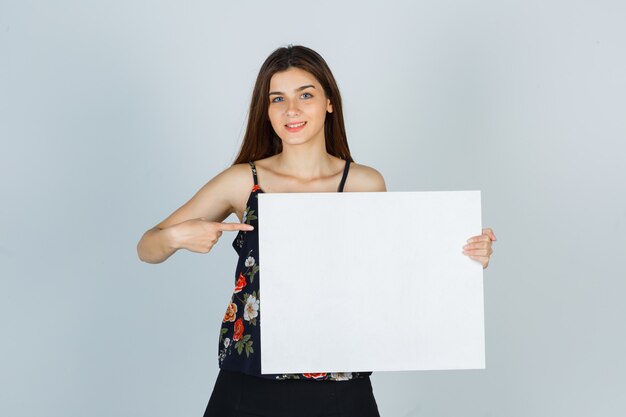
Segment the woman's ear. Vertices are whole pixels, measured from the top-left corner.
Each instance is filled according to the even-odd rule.
[[[333,112],[331,100],[329,99],[327,99],[328,103],[327,104],[327,112],[331,113]]]

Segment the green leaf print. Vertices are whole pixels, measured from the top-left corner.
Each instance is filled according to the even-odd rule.
[[[254,265],[252,268],[252,270],[247,272],[247,274],[250,278],[250,279],[251,284],[254,280],[254,277],[257,272],[259,271],[259,267],[258,265]]]
[[[222,342],[223,342],[224,336],[228,330],[227,328],[221,328],[219,341]]]
[[[246,207],[246,209],[244,213],[245,223],[249,225],[251,220],[256,220],[257,218],[258,217],[252,214],[256,211],[254,210],[250,210],[250,207]]]
[[[249,357],[249,354],[252,353],[253,353],[253,351],[252,347],[253,341],[249,341],[245,344],[245,348],[246,356]]]
[[[246,351],[246,356],[250,355],[249,354],[249,349],[251,349],[252,341],[250,341],[251,336],[252,335],[248,334],[244,336],[243,337],[243,338],[236,342],[234,346],[238,353],[239,354],[241,355],[245,347]]]

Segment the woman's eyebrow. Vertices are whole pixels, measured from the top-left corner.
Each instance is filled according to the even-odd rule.
[[[305,85],[293,90],[295,91],[299,91],[303,90],[307,88],[316,88],[312,85]],[[275,91],[274,92],[270,92],[269,95],[280,95],[284,94],[283,92]]]

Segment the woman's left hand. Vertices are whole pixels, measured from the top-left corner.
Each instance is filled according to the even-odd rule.
[[[484,228],[482,235],[472,237],[467,241],[468,243],[462,248],[464,249],[463,253],[473,259],[478,261],[482,264],[484,269],[488,266],[491,254],[493,253],[492,242],[496,240],[496,238],[491,228]]]

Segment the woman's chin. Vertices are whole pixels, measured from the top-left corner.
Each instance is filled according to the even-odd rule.
[[[323,137],[318,139],[310,137],[302,137],[285,135],[287,136],[281,139],[283,146],[293,146],[308,145],[312,145],[318,141],[325,145],[325,141]]]
[[[308,143],[309,142],[311,142],[305,138],[290,138],[286,139],[282,139],[283,145],[292,146],[300,145]]]

